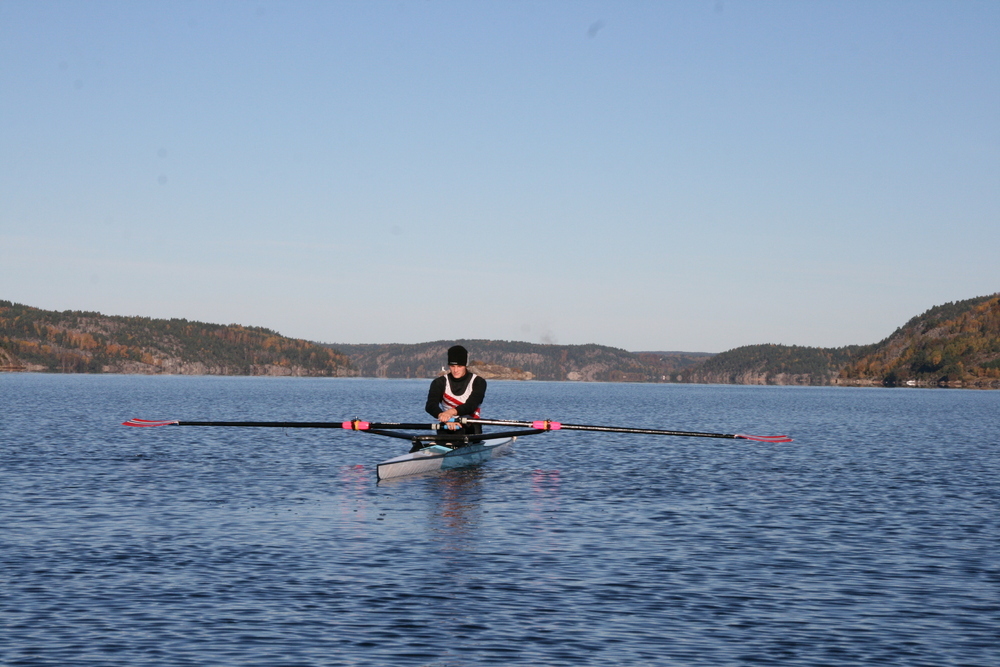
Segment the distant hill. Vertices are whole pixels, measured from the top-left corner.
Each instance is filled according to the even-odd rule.
[[[347,355],[353,366],[364,376],[393,378],[432,377],[440,372],[445,362],[447,348],[455,343],[464,345],[470,352],[470,368],[487,378],[516,379],[636,382],[664,381],[665,368],[673,369],[696,364],[708,355],[701,353],[661,353],[666,356],[662,360],[659,353],[632,353],[621,349],[593,344],[587,345],[553,345],[511,341],[475,340],[450,340],[415,344],[334,344],[330,346]]]
[[[678,352],[634,354],[621,349],[597,345],[548,345],[509,341],[467,340],[406,344],[328,345],[284,337],[268,329],[238,325],[221,325],[177,319],[109,316],[94,312],[50,311],[0,300],[0,371],[34,371],[39,372],[256,375],[357,376],[399,378],[430,378],[440,373],[449,345],[462,342],[472,353],[471,368],[485,377],[498,379],[644,382],[663,381],[669,371],[690,367],[710,355]]]
[[[876,344],[826,348],[766,344],[745,346],[721,353],[675,375],[681,382],[736,384],[777,384],[879,386],[959,386],[1000,388],[1000,295],[991,295],[937,306],[912,319],[886,339]]]
[[[437,341],[414,344],[324,344],[289,338],[264,328],[200,323],[186,320],[111,316],[79,311],[48,311],[0,300],[0,371],[84,372],[260,375],[353,376],[395,378],[431,378],[442,372],[448,346],[458,342],[470,349],[470,368],[487,378],[529,380],[746,384],[966,386],[1000,388],[1000,294],[939,305],[912,319],[880,343],[832,348],[803,347],[770,344],[744,346],[718,354],[679,352],[633,352],[601,345],[554,345],[488,340]]]
[[[690,379],[685,380],[683,373],[694,369],[716,355],[712,353],[690,352],[655,352],[645,351],[634,353],[645,366],[649,368],[654,378],[664,382],[677,382],[690,381]]]
[[[826,348],[764,344],[739,347],[716,355],[701,364],[682,373],[682,381],[700,383],[738,384],[829,385],[836,379],[841,368],[858,354],[867,348],[863,346],[851,346],[839,348]]]
[[[176,319],[108,316],[93,312],[69,311],[48,311],[0,300],[0,370],[87,373],[107,373],[328,376],[356,375],[345,356],[327,347],[306,341],[288,338],[268,329],[233,325],[219,325]]]
[[[1000,387],[1000,293],[936,306],[912,319],[884,340],[864,350],[839,370],[837,384],[858,384],[963,386]]]

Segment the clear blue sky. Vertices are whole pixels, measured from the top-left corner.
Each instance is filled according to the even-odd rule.
[[[720,351],[754,342],[828,346],[875,342],[932,305],[1000,291],[1000,2],[60,2],[0,1],[0,298],[40,307],[254,325],[321,342],[413,342],[464,337],[608,345],[634,350]]]

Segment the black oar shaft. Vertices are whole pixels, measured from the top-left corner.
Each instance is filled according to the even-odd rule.
[[[292,428],[317,428],[342,429],[341,423],[325,422],[277,422],[255,421],[178,421],[175,425],[184,426],[236,427]]]
[[[716,438],[727,438],[732,439],[736,437],[734,434],[725,434],[702,432],[694,432],[652,429],[645,429],[621,427],[588,426],[584,425],[570,425],[562,424],[562,430],[572,430],[606,432],[619,433],[644,434]]]
[[[463,422],[473,424],[515,426],[523,426],[547,429],[546,424],[552,424],[552,430],[572,430],[619,433],[666,435],[692,437],[725,438],[732,439],[736,438],[736,434],[729,434],[652,429],[644,429],[640,428],[569,424],[557,422],[534,422],[507,420],[467,419]]]
[[[242,421],[178,421],[172,423],[182,426],[240,427],[291,428],[306,428],[345,429],[344,422],[298,422]],[[380,429],[385,430],[391,429],[398,430],[432,430],[437,428],[438,424],[380,423],[371,422],[356,430]]]

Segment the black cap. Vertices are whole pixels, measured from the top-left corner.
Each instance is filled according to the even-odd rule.
[[[457,365],[466,366],[468,365],[468,351],[462,345],[456,345],[449,348],[447,356],[449,366],[450,365],[457,364]]]

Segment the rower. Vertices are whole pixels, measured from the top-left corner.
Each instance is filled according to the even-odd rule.
[[[480,406],[485,397],[487,385],[486,380],[468,370],[468,351],[462,345],[454,345],[447,350],[448,373],[435,378],[431,383],[425,407],[427,413],[439,420],[448,432],[459,435],[463,434],[474,435],[482,433],[482,427],[478,425],[467,425],[463,427],[453,421],[461,417],[480,418]]]

